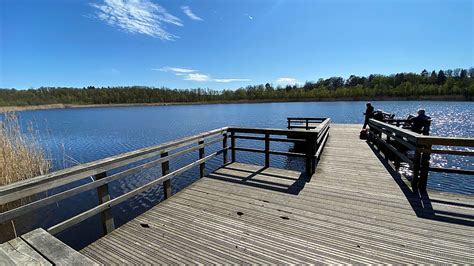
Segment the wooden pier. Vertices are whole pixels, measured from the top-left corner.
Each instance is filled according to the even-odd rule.
[[[305,183],[305,173],[238,163],[232,163],[207,176],[137,218],[83,249],[81,253],[101,263],[227,263],[231,264],[256,263],[429,263],[437,264],[446,263],[473,264],[474,260],[473,198],[430,193],[430,199],[411,193],[408,187],[395,175],[391,174],[365,141],[358,140],[359,125],[333,125],[324,153],[310,182]],[[430,201],[429,206],[424,205],[424,200]]]
[[[360,125],[328,125],[307,131],[306,139],[278,138],[270,135],[289,135],[288,131],[273,129],[259,129],[225,128],[174,142],[173,146],[200,141],[194,149],[203,149],[193,166],[202,165],[211,156],[204,153],[204,138],[211,136],[225,136],[208,142],[222,141],[224,162],[221,168],[207,175],[201,170],[202,178],[171,197],[169,184],[164,183],[177,173],[162,165],[163,176],[152,184],[164,184],[167,199],[135,219],[116,229],[105,211],[122,201],[122,198],[106,199],[97,207],[48,229],[53,235],[97,213],[103,214],[105,236],[79,251],[78,255],[101,264],[209,264],[258,264],[375,263],[474,264],[474,197],[444,193],[413,190],[408,182],[397,173],[375,146],[359,139]],[[270,154],[306,157],[306,170],[299,172],[270,167]],[[304,154],[270,150],[271,141],[303,142],[310,146]],[[235,159],[235,153],[240,151],[265,153],[265,165],[242,164]],[[157,163],[166,163],[165,158],[179,156],[168,153],[173,145],[165,144],[133,155],[135,159],[146,157],[148,153],[162,154]],[[264,151],[238,147],[237,138],[265,141]],[[37,190],[31,183],[21,187],[12,187],[0,192],[0,201],[12,191],[27,194]],[[102,171],[119,166],[119,162],[131,162],[132,154],[99,164]],[[86,188],[101,187],[116,176],[104,175]],[[75,177],[100,173],[91,165],[86,168],[74,171]],[[242,133],[263,135],[263,137],[249,136]],[[227,150],[231,152],[231,161],[227,160]],[[13,211],[5,215],[15,216]]]

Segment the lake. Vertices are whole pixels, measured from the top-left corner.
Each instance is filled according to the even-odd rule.
[[[230,126],[286,128],[286,117],[330,117],[333,123],[363,123],[363,113],[365,109],[365,102],[297,102],[291,103],[229,104],[126,107],[62,109],[27,111],[17,113],[23,125],[32,122],[41,142],[51,158],[55,169],[62,168],[157,144],[220,127]],[[432,135],[474,137],[474,102],[402,101],[373,101],[374,108],[393,113],[398,117],[404,118],[409,114],[414,114],[420,108],[426,109],[427,114],[433,118]],[[27,219],[17,219],[19,231],[26,231],[33,227],[39,226],[46,227],[97,204],[96,192],[90,191],[49,206],[37,213],[29,215]],[[113,208],[113,212],[117,226],[122,224],[157,204],[163,197],[161,189],[157,187]],[[474,195],[474,180],[468,176],[431,173],[427,187],[436,190]],[[101,234],[98,217],[94,217],[60,234],[60,239],[77,249],[96,239]],[[156,171],[146,171],[144,173],[116,181],[111,186],[112,197],[121,194],[157,177]],[[467,169],[474,169],[474,160],[469,157],[460,157],[433,156],[432,164],[445,167],[461,166]],[[304,161],[276,156],[272,160],[272,166],[303,170]],[[174,193],[196,180],[197,171],[193,170],[172,180]],[[239,154],[238,161],[261,160],[260,155]],[[181,160],[173,163],[171,167],[177,167],[191,161],[195,157],[185,157]],[[208,171],[218,166],[218,162],[207,164]],[[81,180],[78,184],[89,182],[91,180]]]

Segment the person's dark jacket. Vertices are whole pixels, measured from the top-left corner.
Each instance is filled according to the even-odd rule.
[[[364,114],[365,114],[365,120],[368,121],[368,119],[372,118],[373,116],[374,111],[374,107],[372,106],[368,106]]]
[[[411,126],[412,131],[417,133],[421,134],[428,130],[429,130],[429,122],[431,118],[430,117],[425,115],[426,114],[421,114],[423,115],[419,115],[411,119],[412,123],[412,128]]]

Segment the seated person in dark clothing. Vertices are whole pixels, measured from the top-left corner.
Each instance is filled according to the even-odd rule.
[[[374,108],[369,101],[366,105],[367,108],[366,109],[365,114],[364,112],[365,117],[365,121],[363,127],[364,130],[366,128],[369,121],[369,119],[373,117],[374,109]]]
[[[428,133],[429,131],[430,122],[431,118],[425,114],[425,110],[424,109],[420,109],[418,112],[418,116],[411,118],[412,125],[411,128],[412,131],[420,134],[424,133]]]

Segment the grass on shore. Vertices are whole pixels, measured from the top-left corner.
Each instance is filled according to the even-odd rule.
[[[19,121],[15,115],[11,113],[6,113],[0,123],[0,186],[2,186],[30,178],[47,173],[50,168],[50,163],[46,158],[46,154],[39,144],[38,139],[34,133],[32,127],[29,127],[26,133],[22,132]],[[21,200],[3,205],[0,205],[0,213],[9,209],[14,208],[24,203],[27,200]]]

